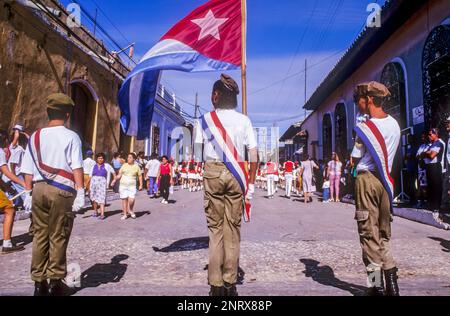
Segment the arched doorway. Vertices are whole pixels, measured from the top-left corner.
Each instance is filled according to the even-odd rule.
[[[450,25],[442,25],[435,28],[430,34],[427,39],[424,47],[422,64],[423,70],[424,101],[425,121],[426,128],[435,127],[439,128],[442,136],[446,137],[445,127],[444,122],[450,114]]]
[[[340,103],[336,106],[335,113],[335,142],[336,152],[339,156],[342,161],[346,158],[348,154],[347,131],[347,119],[346,108],[344,103]]]
[[[82,141],[84,150],[89,149],[95,149],[95,140],[96,136],[95,125],[96,125],[97,97],[90,86],[82,80],[78,81],[73,81],[70,86],[70,94],[75,104],[75,107],[70,122],[70,128],[78,134]]]
[[[405,83],[405,74],[403,69],[400,63],[396,62],[391,62],[386,65],[383,70],[381,77],[381,82],[388,88],[391,93],[391,97],[387,98],[384,103],[384,110],[396,119],[402,129],[406,129],[407,125],[406,96]]]
[[[400,63],[396,62],[391,62],[386,65],[383,70],[380,81],[388,88],[391,93],[391,96],[385,100],[383,107],[386,112],[396,119],[399,124],[401,129],[404,130],[407,126],[406,95],[405,73]],[[403,154],[404,150],[401,145],[399,148],[395,157],[391,174],[395,181],[395,195],[398,195],[401,191],[401,174],[404,164]]]
[[[323,123],[322,121],[323,129],[322,139],[323,143],[323,157],[324,161],[331,159],[332,149],[332,119],[330,114],[325,114],[323,118]]]

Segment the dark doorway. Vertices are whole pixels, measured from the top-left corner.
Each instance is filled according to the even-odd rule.
[[[345,161],[344,159],[348,156],[347,131],[347,118],[345,104],[340,103],[336,106],[335,115],[335,133],[336,137],[335,144],[336,149],[335,150],[339,157],[341,161]]]
[[[71,86],[71,96],[75,104],[75,107],[70,120],[70,128],[77,133],[80,137],[83,143],[83,147],[86,149],[91,147],[93,143],[94,131],[95,126],[94,122],[96,113],[95,112],[96,108],[95,101],[88,89],[79,83],[72,83]]]
[[[327,115],[324,115],[322,125],[323,123],[323,158],[326,162],[327,161],[331,159],[332,149],[332,122],[331,115],[329,114],[325,114]]]

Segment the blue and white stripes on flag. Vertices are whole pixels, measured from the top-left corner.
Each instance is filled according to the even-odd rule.
[[[169,39],[161,41],[157,44],[143,57],[141,61],[126,78],[119,92],[119,105],[122,113],[121,120],[122,127],[125,134],[131,136],[137,136],[138,140],[149,138],[155,100],[159,81],[162,70],[175,70],[189,72],[221,71],[238,69],[240,67],[233,64],[208,58],[183,43],[176,40]]]

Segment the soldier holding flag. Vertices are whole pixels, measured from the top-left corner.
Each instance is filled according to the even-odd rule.
[[[212,102],[216,111],[206,114],[202,119],[202,123],[196,124],[195,137],[195,144],[204,144],[204,157],[205,163],[204,182],[205,191],[204,198],[204,204],[210,238],[208,278],[211,288],[210,296],[237,296],[236,286],[240,251],[240,233],[242,213],[249,221],[248,205],[254,194],[254,186],[258,165],[257,144],[252,125],[250,119],[236,111],[239,88],[236,82],[230,76],[222,75],[220,80],[215,83],[212,92]],[[249,151],[250,165],[250,175],[248,174],[246,161],[242,161],[247,147]]]

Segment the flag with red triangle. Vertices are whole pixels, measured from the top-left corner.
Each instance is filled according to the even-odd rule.
[[[154,105],[160,76],[162,70],[175,70],[189,72],[221,71],[238,69],[242,63],[242,12],[241,5],[243,0],[211,0],[194,10],[169,30],[154,47],[147,52],[139,63],[126,78],[119,92],[119,105],[122,112],[121,125],[126,135],[135,136],[139,139],[149,138]]]

